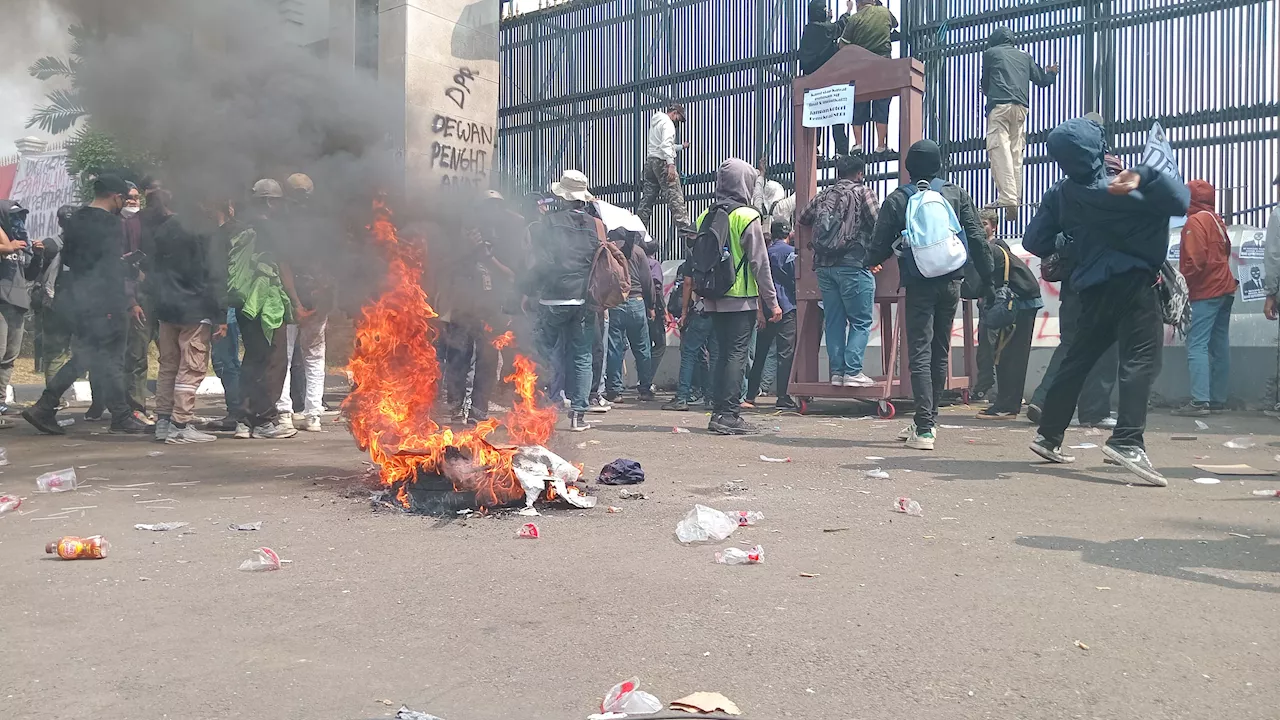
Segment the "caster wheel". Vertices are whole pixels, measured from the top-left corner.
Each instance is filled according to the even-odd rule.
[[[896,413],[896,409],[892,402],[885,400],[883,400],[878,402],[878,416],[882,419],[892,419]]]
[[[806,415],[808,411],[809,407],[809,398],[799,398],[799,413],[802,415]]]

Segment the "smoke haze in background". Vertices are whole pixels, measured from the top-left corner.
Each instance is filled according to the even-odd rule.
[[[52,81],[44,82],[30,76],[27,69],[38,58],[49,55],[65,59],[72,41],[66,28],[73,20],[64,3],[51,0],[0,0],[0,97],[4,102],[4,111],[0,115],[0,157],[17,152],[12,141],[29,136],[51,139],[49,135],[36,128],[25,128],[26,121],[34,107],[44,104],[45,93],[58,87],[66,87]]]

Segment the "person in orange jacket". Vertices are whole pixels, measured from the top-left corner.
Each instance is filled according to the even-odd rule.
[[[1192,311],[1191,327],[1186,339],[1190,380],[1191,400],[1173,413],[1184,416],[1204,416],[1225,409],[1230,373],[1230,352],[1229,329],[1231,312],[1238,283],[1230,267],[1231,244],[1224,221],[1215,211],[1215,187],[1203,180],[1193,180],[1187,184],[1191,194],[1191,203],[1181,236],[1180,269],[1187,282]]]

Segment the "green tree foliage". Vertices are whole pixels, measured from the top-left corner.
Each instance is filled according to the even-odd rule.
[[[66,60],[50,56],[38,59],[28,68],[28,72],[34,77],[43,81],[64,80],[69,81],[70,88],[60,87],[49,92],[46,96],[48,104],[36,107],[27,122],[26,127],[37,127],[54,135],[62,134],[75,127],[82,120],[88,117],[77,81],[77,70],[83,60],[83,55],[93,34],[85,25],[71,25],[68,31],[73,39],[70,58]]]

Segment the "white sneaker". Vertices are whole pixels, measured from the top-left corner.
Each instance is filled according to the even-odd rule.
[[[898,441],[905,441],[914,436],[915,436],[916,432],[914,421],[900,431],[897,437]]]
[[[831,385],[835,387],[840,387],[844,385],[844,376],[839,374],[833,374],[830,381]]]
[[[235,427],[234,438],[239,439],[251,439],[251,428],[245,423],[241,422],[237,422]]]
[[[292,413],[284,413],[279,415],[276,424],[291,430],[295,429]]]
[[[843,379],[843,386],[848,387],[870,387],[875,385],[877,382],[860,371],[857,375],[846,375]]]
[[[922,433],[917,432],[906,439],[906,446],[913,449],[924,450],[935,450],[935,433],[931,430]]]
[[[154,427],[154,441],[159,442],[165,442],[170,434],[174,430],[170,420],[165,418],[159,418]]]
[[[193,427],[189,426],[184,428],[175,428],[168,435],[166,439],[166,444],[180,444],[203,443],[212,442],[217,439],[214,435],[200,431]]]
[[[587,412],[596,413],[608,413],[612,408],[612,404],[602,397],[588,404]]]
[[[320,416],[313,416],[311,417],[305,417],[301,429],[310,432],[322,432],[321,421]]]
[[[1113,417],[1106,417],[1094,424],[1093,427],[1099,429],[1115,429],[1117,425],[1117,420]]]

